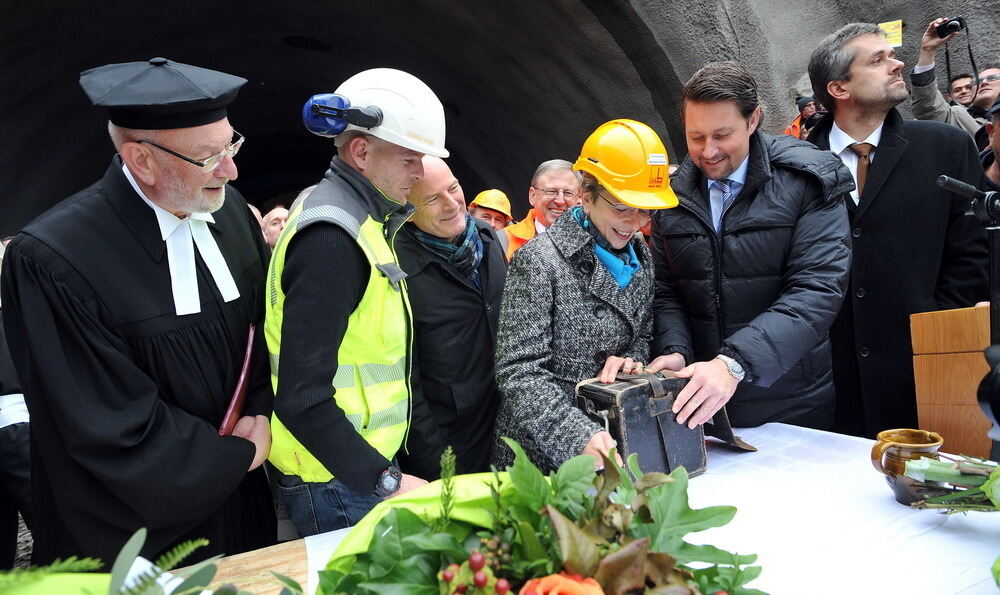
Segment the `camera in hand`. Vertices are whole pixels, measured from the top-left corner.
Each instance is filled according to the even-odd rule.
[[[963,17],[960,16],[955,18],[947,20],[936,27],[937,34],[940,38],[944,38],[951,34],[956,33],[966,28],[966,23]]]
[[[802,127],[807,130],[810,130],[817,125],[828,112],[824,110],[818,110],[808,118],[802,123]]]

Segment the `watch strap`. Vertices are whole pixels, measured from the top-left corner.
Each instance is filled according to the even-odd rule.
[[[401,485],[402,472],[395,466],[390,466],[381,473],[377,479],[374,492],[379,496],[385,498],[397,492]]]
[[[745,377],[746,373],[745,370],[735,359],[725,355],[720,354],[715,357],[727,365],[727,369],[731,376],[738,381],[742,381]]]

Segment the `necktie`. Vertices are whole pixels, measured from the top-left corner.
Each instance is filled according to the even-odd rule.
[[[856,180],[857,184],[858,202],[860,199],[867,176],[870,165],[870,152],[874,149],[874,145],[867,143],[855,143],[849,146],[849,149],[858,156],[858,160]]]
[[[719,193],[719,205],[713,204],[713,221],[717,234],[721,231],[722,216],[732,203],[736,194],[735,183],[729,179],[722,179],[714,181],[714,187],[718,189]]]

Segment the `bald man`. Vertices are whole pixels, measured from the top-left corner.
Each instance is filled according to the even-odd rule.
[[[505,278],[505,256],[491,225],[469,215],[461,185],[445,162],[437,157],[425,156],[423,160],[424,176],[413,185],[409,198],[417,210],[397,238],[399,261],[407,276],[407,283],[413,315],[416,357],[412,379],[414,398],[422,397],[428,403],[432,419],[414,420],[412,431],[426,432],[430,441],[455,448],[458,473],[488,471],[494,420],[499,400],[494,374],[494,352],[501,297]],[[438,471],[417,469],[410,472],[434,476]]]
[[[278,237],[283,229],[288,218],[289,214],[289,209],[279,205],[270,210],[267,214],[263,216],[261,227],[265,240],[269,247],[273,250],[277,242]]]

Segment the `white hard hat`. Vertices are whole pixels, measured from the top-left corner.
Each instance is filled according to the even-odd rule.
[[[387,68],[377,68],[361,72],[349,78],[337,88],[336,93],[347,98],[352,107],[378,107],[382,114],[382,122],[369,130],[349,123],[344,132],[355,130],[361,131],[402,147],[430,155],[445,158],[450,155],[445,146],[445,122],[443,106],[432,90],[418,78],[403,71]],[[339,135],[336,142],[338,147],[344,142],[344,135]]]

